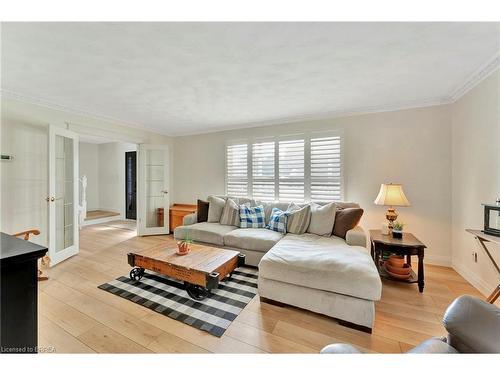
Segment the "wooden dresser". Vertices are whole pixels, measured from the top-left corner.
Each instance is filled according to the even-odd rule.
[[[182,226],[184,216],[196,212],[197,208],[197,205],[189,204],[174,204],[170,207],[169,214],[170,232],[173,233],[174,229],[178,226]]]
[[[37,353],[38,349],[37,337],[38,303],[37,261],[47,253],[47,248],[6,234],[1,232],[0,243],[0,307],[0,353]]]

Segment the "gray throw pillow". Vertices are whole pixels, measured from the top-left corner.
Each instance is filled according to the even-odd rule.
[[[225,204],[225,199],[213,196],[209,196],[207,200],[208,200],[209,204],[208,215],[207,222],[212,222],[212,223],[216,222],[219,223]]]
[[[220,220],[220,224],[224,225],[239,226],[240,222],[239,208],[238,204],[235,203],[233,199],[227,197],[221,216]]]
[[[309,204],[301,207],[296,204],[292,202],[288,207],[287,211],[289,212],[287,223],[287,232],[294,234],[301,234],[305,233],[310,224],[311,214],[311,208]]]
[[[312,202],[311,205],[311,218],[309,226],[306,232],[322,236],[330,236],[334,227],[336,211],[336,204],[333,202],[322,206],[316,203]]]

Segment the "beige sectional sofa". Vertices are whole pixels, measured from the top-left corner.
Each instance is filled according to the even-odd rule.
[[[366,246],[366,235],[361,227],[357,227],[347,232],[346,239],[334,236],[325,237],[309,233],[298,235],[288,233],[284,235],[264,228],[252,229],[245,229],[217,223],[196,223],[196,213],[184,217],[184,225],[176,228],[174,234],[175,239],[184,239],[188,237],[195,242],[237,250],[246,254],[246,264],[259,267],[259,295],[266,299],[303,308],[339,319],[343,323],[347,323],[365,331],[371,332],[375,313],[374,302],[381,298],[381,281],[375,266]],[[266,223],[269,219],[272,207],[277,207],[284,210],[288,207],[288,203],[266,203],[257,201],[252,203],[264,205],[266,213]],[[341,207],[360,207],[352,203],[336,203]]]

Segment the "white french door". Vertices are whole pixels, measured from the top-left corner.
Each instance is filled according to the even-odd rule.
[[[49,130],[49,195],[47,199],[49,206],[49,254],[52,266],[78,253],[79,249],[78,200],[79,195],[78,174],[78,136],[74,133],[59,127],[50,125]]]
[[[169,184],[168,165],[169,157],[167,145],[155,145],[139,144],[138,149],[137,202],[138,215],[137,228],[139,236],[150,235],[169,234],[169,203],[168,188]]]

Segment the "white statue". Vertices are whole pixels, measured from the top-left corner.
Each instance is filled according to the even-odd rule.
[[[82,189],[81,202],[79,205],[79,222],[80,230],[86,217],[87,209],[86,189],[87,187],[87,177],[88,176],[84,175],[78,180],[80,181],[82,185]]]

